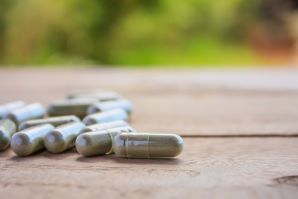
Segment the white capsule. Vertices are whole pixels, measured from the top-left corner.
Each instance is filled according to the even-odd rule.
[[[113,138],[118,134],[124,132],[132,132],[136,131],[132,128],[128,126],[124,127],[121,127],[110,129],[99,131],[93,132],[89,132],[79,135],[76,140],[76,148],[79,153],[84,156],[90,156],[107,154],[112,153]]]
[[[59,126],[55,129],[50,132],[46,135],[44,140],[45,142],[45,146],[48,151],[54,153],[60,153],[74,146],[75,140],[79,133],[85,126],[82,122],[71,122],[73,123],[69,123]]]
[[[94,113],[107,111],[119,108],[122,109],[128,113],[131,113],[133,108],[133,106],[131,102],[127,100],[123,99],[121,100],[112,101],[104,102],[99,102],[95,103],[88,108],[87,110],[87,114],[92,114]]]
[[[93,124],[109,122],[118,120],[122,120],[127,121],[128,119],[128,115],[124,110],[120,109],[116,109],[108,111],[105,112],[92,114],[87,116],[83,119],[83,121],[86,125],[90,125]]]
[[[14,110],[9,113],[8,118],[12,120],[17,124],[19,124],[22,122],[29,120],[36,119],[44,117],[46,111],[44,107],[39,103],[32,103],[21,108]]]
[[[45,137],[47,133],[48,133],[55,128],[53,126],[49,124],[42,124],[44,125],[40,125],[32,127],[16,133],[12,136],[11,143],[11,147],[14,152],[19,156],[27,156],[40,150],[44,148],[44,137]]]
[[[183,139],[179,135],[173,134],[160,134],[154,133],[156,134],[148,133],[122,133],[115,136],[113,144],[113,149],[116,155],[120,157],[133,158],[155,158],[170,157],[174,157],[180,154],[183,148]]]
[[[14,102],[5,103],[7,104],[2,104],[0,107],[0,119],[7,118],[10,112],[14,110],[18,109],[25,106],[25,102],[21,101],[12,101]]]
[[[113,128],[122,127],[128,126],[128,123],[122,120],[118,120],[116,121],[108,122],[96,124],[91,125],[87,126],[83,129],[82,130],[80,133],[91,132],[96,131],[100,131]]]

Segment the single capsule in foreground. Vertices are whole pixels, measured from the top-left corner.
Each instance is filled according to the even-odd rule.
[[[124,132],[135,132],[135,130],[128,126],[124,127],[121,127],[99,131],[93,132],[89,132],[79,135],[76,140],[76,149],[81,155],[86,156],[90,156],[108,154],[112,152],[113,138],[118,134]]]
[[[68,115],[66,116],[62,116],[52,117],[41,119],[29,120],[21,123],[19,127],[19,130],[24,130],[24,129],[43,124],[50,124],[56,127],[66,123],[74,122],[78,122],[81,120],[76,116],[72,115]]]
[[[91,125],[87,126],[83,129],[82,129],[80,133],[91,132],[96,131],[100,131],[113,128],[122,127],[128,126],[128,123],[122,120],[118,120],[116,121],[108,122],[96,124]]]
[[[39,103],[32,103],[21,108],[11,111],[9,115],[8,114],[8,118],[12,120],[17,124],[19,125],[22,122],[29,120],[36,119],[44,117],[45,113],[46,112],[44,107]]]
[[[127,121],[128,119],[128,115],[124,110],[120,109],[116,109],[108,111],[105,112],[92,114],[87,116],[83,119],[83,122],[87,125],[89,125],[99,123],[109,122],[118,120],[122,120]]]
[[[131,113],[133,108],[133,106],[131,102],[128,100],[122,99],[120,100],[104,102],[97,102],[90,106],[87,110],[87,114],[92,114],[94,113],[108,111],[114,109],[120,108],[127,112],[127,113]]]
[[[115,136],[113,144],[113,149],[116,155],[120,157],[133,158],[155,158],[170,157],[174,157],[178,155],[182,152],[183,146],[183,139],[179,135],[175,134],[160,134],[154,133],[156,134],[146,133],[122,133]]]
[[[7,118],[10,112],[14,110],[18,109],[25,106],[25,102],[21,101],[11,101],[13,102],[6,103],[1,105],[0,108],[0,119]]]
[[[51,116],[56,116],[71,115],[75,115],[81,118],[85,117],[88,107],[94,103],[98,101],[97,100],[88,98],[83,98],[85,99],[80,99],[62,100],[54,102],[48,106],[48,115]]]
[[[44,137],[45,137],[47,133],[48,133],[55,128],[53,126],[49,124],[42,124],[44,125],[40,125],[32,127],[16,133],[12,136],[11,143],[11,147],[14,152],[19,156],[27,156],[44,148]]]
[[[86,126],[81,122],[71,122],[73,123],[69,123],[59,126],[55,129],[50,132],[46,135],[44,140],[46,149],[50,152],[53,153],[60,153],[74,146],[75,141],[80,131]]]
[[[0,120],[0,151],[6,150],[5,149],[9,146],[12,135],[16,132],[16,126],[14,122],[8,119],[3,119],[5,120]]]

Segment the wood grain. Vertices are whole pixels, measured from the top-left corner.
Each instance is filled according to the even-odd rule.
[[[80,69],[39,69],[7,70],[1,69],[0,74],[1,84],[0,89],[1,97],[0,102],[18,99],[22,99],[28,102],[40,101],[46,105],[51,101],[63,98],[72,90],[102,88],[111,89],[121,93],[135,104],[135,110],[131,120],[134,127],[140,131],[177,132],[186,136],[215,136],[230,135],[234,136],[249,135],[298,135],[298,112],[295,107],[298,107],[298,71],[277,70],[225,71],[171,71],[149,70],[144,71],[136,70]]]
[[[217,197],[238,198],[243,195],[244,198],[297,198],[298,194],[297,184],[289,183],[285,180],[275,180],[289,176],[298,176],[298,150],[297,146],[298,138],[244,138],[209,139],[203,138],[185,138],[185,148],[182,155],[175,159],[144,160],[136,159],[120,159],[113,156],[101,156],[90,158],[83,158],[73,151],[58,155],[54,155],[44,152],[25,158],[17,157],[9,150],[1,154],[0,173],[0,188],[1,198],[55,198],[59,197],[68,198],[77,198],[81,197],[90,198],[96,197],[107,198],[117,198],[121,197],[128,198],[159,198],[170,197],[179,198],[183,197],[192,198],[202,197],[213,198]]]
[[[280,199],[285,198],[298,199],[298,122],[298,70],[244,70],[240,71],[172,70],[163,70],[83,69],[78,68],[58,69],[0,69],[0,102],[22,99],[28,102],[40,101],[45,105],[54,100],[64,98],[67,93],[75,89],[107,88],[121,93],[135,104],[135,110],[131,119],[131,125],[139,131],[176,132],[185,137],[185,149],[181,155],[174,159],[119,159],[112,155],[89,158],[82,158],[73,149],[57,156],[44,151],[26,158],[16,157],[10,149],[0,154],[0,198],[28,199],[51,198],[198,198],[241,198],[245,199],[266,198]]]

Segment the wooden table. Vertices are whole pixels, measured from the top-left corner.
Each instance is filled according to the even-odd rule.
[[[175,159],[121,159],[114,156],[100,156],[89,158],[80,157],[73,149],[57,156],[44,151],[25,158],[16,157],[10,149],[0,154],[0,198],[32,199],[47,198],[152,198],[259,198],[298,198],[298,70],[271,70],[267,69],[214,71],[206,70],[138,70],[81,68],[53,69],[0,69],[0,84],[1,102],[20,99],[30,102],[40,101],[45,105],[52,101],[63,98],[69,92],[75,89],[84,89],[105,88],[115,90],[134,102],[135,110],[132,116],[131,125],[140,131],[167,132],[177,132],[184,137],[185,145],[183,153]]]

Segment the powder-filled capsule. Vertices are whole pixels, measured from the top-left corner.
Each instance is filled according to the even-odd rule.
[[[73,93],[68,95],[67,97],[68,99],[91,98],[98,100],[96,101],[102,101],[100,102],[106,101],[110,101],[117,100],[122,98],[118,93],[111,91],[100,91],[96,92],[88,91],[85,92],[81,91],[83,92]]]
[[[99,131],[93,132],[89,132],[79,135],[76,140],[76,149],[81,155],[86,156],[90,156],[108,154],[112,152],[113,138],[118,134],[124,132],[134,132],[136,131],[132,128],[128,126],[124,127],[121,127],[110,129]]]
[[[21,101],[12,101],[14,102],[5,103],[7,104],[2,104],[0,107],[0,119],[7,118],[10,112],[14,110],[18,109],[25,106],[25,102]]]
[[[180,154],[183,148],[183,139],[179,135],[173,134],[160,134],[154,133],[156,134],[146,133],[122,133],[115,136],[113,144],[113,149],[116,155],[120,157],[133,158],[155,158],[170,157],[174,157]]]
[[[80,133],[91,132],[96,131],[100,131],[113,128],[122,127],[128,126],[128,123],[122,120],[116,120],[118,121],[107,122],[103,123],[95,124],[88,126],[87,126],[83,129],[82,130]]]
[[[87,116],[83,119],[83,122],[87,125],[89,125],[99,123],[109,122],[118,120],[122,120],[127,121],[128,119],[128,115],[124,110],[120,109],[116,109],[108,111],[105,112],[92,114]]]
[[[36,119],[44,117],[45,113],[46,112],[44,107],[39,103],[33,103],[22,107],[22,108],[11,111],[9,115],[8,114],[8,118],[12,120],[17,124],[19,125],[22,122],[29,120]]]
[[[9,146],[12,135],[16,132],[16,126],[14,122],[8,119],[2,119],[4,120],[0,120],[0,151],[6,150],[5,149]]]
[[[44,140],[46,149],[50,152],[55,153],[60,153],[74,146],[75,140],[79,133],[85,126],[82,122],[71,122],[73,123],[69,123],[59,126],[55,129],[50,132],[46,135]]]
[[[27,156],[38,151],[42,149],[44,149],[44,139],[45,135],[54,129],[54,126],[49,124],[44,124],[42,125],[34,126],[32,127],[16,133],[12,136],[11,143],[11,147],[14,152],[19,156]]]
[[[92,114],[98,112],[102,112],[115,109],[120,108],[127,112],[127,113],[131,113],[133,108],[133,106],[131,102],[127,100],[123,99],[121,100],[112,101],[104,102],[99,102],[95,103],[88,108],[87,110],[87,114]]]
[[[56,127],[66,123],[74,122],[78,122],[81,120],[76,116],[72,115],[68,115],[66,116],[62,116],[52,117],[41,119],[29,120],[21,123],[19,127],[19,130],[24,130],[24,129],[43,124],[50,124]]]
[[[79,99],[63,100],[57,101],[53,103],[48,106],[48,115],[51,116],[56,116],[71,115],[75,115],[81,118],[85,117],[87,112],[88,107],[94,103],[98,101],[97,100],[88,98],[83,98],[85,99]]]

